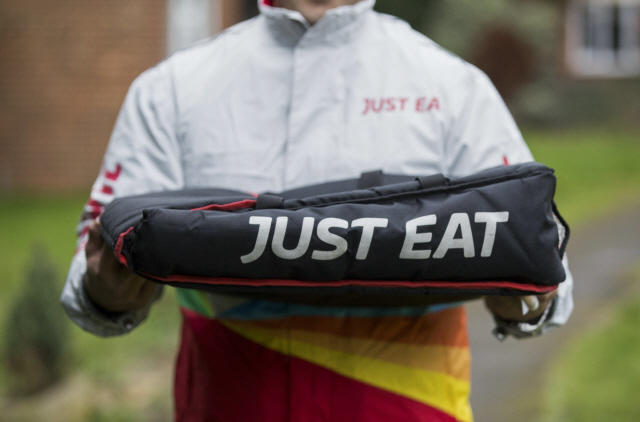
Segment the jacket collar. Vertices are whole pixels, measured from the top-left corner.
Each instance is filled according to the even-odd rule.
[[[362,0],[354,5],[342,6],[330,10],[312,27],[299,12],[283,8],[274,7],[271,0],[258,0],[259,8],[262,16],[266,18],[271,29],[278,38],[284,41],[283,37],[296,43],[303,37],[310,41],[314,39],[318,41],[323,40],[330,42],[335,42],[352,32],[358,22],[362,20],[364,15],[373,9],[376,0]]]

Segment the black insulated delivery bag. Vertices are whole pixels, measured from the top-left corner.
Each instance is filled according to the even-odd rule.
[[[452,179],[439,175],[424,177],[393,176],[376,172],[364,174],[361,178],[306,187],[276,194],[257,195],[222,189],[207,189],[157,193],[117,199],[107,206],[101,218],[103,235],[120,261],[132,271],[160,283],[227,293],[328,294],[354,293],[395,294],[513,294],[544,293],[554,290],[565,278],[562,259],[570,231],[553,203],[556,181],[552,168],[533,162],[490,169],[470,176]]]

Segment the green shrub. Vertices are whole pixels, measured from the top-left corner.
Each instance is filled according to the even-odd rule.
[[[8,390],[11,395],[26,395],[35,393],[53,384],[62,377],[68,338],[68,324],[58,300],[59,295],[56,270],[44,246],[37,244],[32,249],[31,261],[28,266],[25,279],[17,298],[13,303],[6,322],[4,361],[6,367]]]

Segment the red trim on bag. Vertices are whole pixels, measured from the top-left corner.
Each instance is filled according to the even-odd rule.
[[[117,241],[114,249],[114,253],[118,259],[119,262],[128,267],[128,265],[126,257],[122,254],[122,250],[125,237],[134,230],[133,226],[126,231],[120,234]]]
[[[240,209],[253,208],[255,207],[257,200],[243,200],[237,202],[226,204],[213,204],[203,207],[191,209],[191,211],[205,210],[208,211],[231,211]]]
[[[215,277],[217,278],[183,275],[174,275],[164,278],[153,276],[146,274],[140,274],[160,281],[170,283],[195,283],[213,285],[231,285],[260,287],[265,286],[300,287],[332,287],[355,286],[386,288],[402,287],[407,288],[421,288],[425,287],[442,288],[457,290],[480,290],[508,288],[514,290],[526,292],[546,293],[556,290],[558,286],[543,286],[505,281],[489,281],[481,282],[475,281],[464,282],[442,281],[404,281],[382,280],[349,280],[327,281],[309,281],[274,279],[248,279],[224,277]]]

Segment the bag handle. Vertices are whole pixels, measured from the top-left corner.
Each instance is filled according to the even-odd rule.
[[[255,208],[256,210],[265,209],[279,209],[283,208],[284,198],[275,195],[269,194],[261,194],[257,196]]]
[[[449,185],[449,181],[444,175],[440,173],[441,174],[436,174],[428,176],[417,177],[415,180],[419,183],[422,190],[437,187],[445,186]]]
[[[357,183],[358,189],[367,189],[383,185],[383,174],[382,170],[378,170],[374,171],[368,172],[363,172],[360,177]]]
[[[362,190],[381,186],[385,185],[384,174],[381,169],[376,171],[363,172],[357,182],[357,189]],[[257,198],[255,209],[282,209],[284,206],[284,198],[271,194],[260,194]],[[423,190],[431,188],[449,185],[449,180],[442,174],[436,174],[428,176],[416,177],[415,179],[419,184],[419,189]]]

